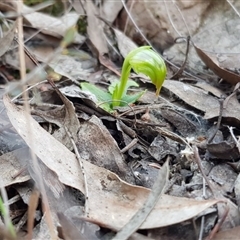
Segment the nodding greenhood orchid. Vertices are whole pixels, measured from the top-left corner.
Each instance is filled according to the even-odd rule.
[[[156,52],[152,50],[150,46],[144,46],[133,50],[128,54],[124,61],[121,76],[120,82],[116,86],[112,96],[113,101],[112,106],[119,106],[119,102],[126,93],[127,89],[126,89],[128,77],[132,68],[136,73],[142,73],[150,78],[152,82],[156,87],[156,95],[158,96],[160,92],[161,88],[166,76],[167,69],[164,61]]]
[[[93,85],[89,83],[81,83],[82,90],[88,91],[94,94],[98,100],[98,103],[101,103],[101,107],[110,112],[113,111],[113,107],[119,106],[123,106],[135,102],[142,96],[145,91],[135,94],[131,95],[127,95],[127,91],[130,86],[138,86],[138,84],[132,80],[128,80],[132,68],[136,73],[141,73],[149,77],[154,85],[156,86],[156,95],[158,96],[160,92],[161,88],[166,76],[167,69],[164,61],[158,54],[158,53],[152,50],[150,46],[144,46],[133,50],[128,54],[124,61],[122,69],[120,81],[114,82],[109,86],[109,92],[106,92]]]

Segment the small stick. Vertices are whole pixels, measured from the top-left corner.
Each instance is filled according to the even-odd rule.
[[[179,70],[169,79],[176,79],[180,77],[184,71],[187,61],[188,57],[190,42],[190,37],[189,35],[186,39],[187,43],[187,46],[185,55],[185,59],[181,67],[182,68],[177,69]],[[175,43],[178,39],[184,38],[182,37],[177,37],[179,38],[175,39]]]
[[[204,178],[208,184],[209,187],[211,191],[213,196],[215,196],[214,191],[214,189],[212,185],[206,175],[202,167],[201,163],[201,159],[199,155],[198,148],[195,146],[193,146],[193,151],[196,162],[201,173]]]
[[[89,216],[89,210],[88,201],[89,197],[88,190],[87,177],[85,171],[83,162],[81,158],[78,150],[73,138],[71,134],[67,128],[68,127],[64,127],[66,132],[68,136],[71,141],[75,154],[80,166],[82,174],[83,174],[84,183],[85,191],[85,213],[88,218]]]
[[[240,144],[238,140],[236,138],[233,132],[233,127],[229,127],[228,125],[228,128],[233,139],[238,149],[238,150],[240,154]]]
[[[219,110],[219,115],[218,120],[215,131],[214,132],[210,138],[208,139],[208,143],[211,143],[216,135],[220,127],[221,122],[223,113],[224,106],[223,102],[224,104],[224,101],[221,97],[219,100],[220,107]]]
[[[137,138],[134,138],[129,144],[122,149],[121,150],[121,151],[119,152],[124,153],[134,146],[135,145],[137,144],[138,140]]]
[[[218,232],[221,226],[225,220],[228,215],[229,211],[230,210],[228,206],[227,207],[222,217],[223,218],[220,218],[219,222],[215,225],[213,229],[209,235],[205,240],[209,240],[213,239],[214,235]]]

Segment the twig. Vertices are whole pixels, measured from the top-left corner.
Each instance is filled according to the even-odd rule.
[[[181,33],[178,31],[173,21],[172,20],[171,16],[170,15],[169,10],[167,6],[166,1],[164,0],[164,3],[167,15],[170,22],[170,23],[177,34],[181,37],[182,37]],[[168,2],[169,4],[169,1]]]
[[[127,240],[134,232],[138,230],[152,210],[157,203],[159,199],[161,194],[164,192],[164,188],[168,179],[169,173],[168,158],[167,160],[160,171],[159,169],[159,173],[158,176],[148,197],[142,208],[137,211],[137,212],[130,220],[112,239],[113,240]]]
[[[68,127],[64,126],[66,132],[68,136],[71,141],[75,154],[80,166],[83,177],[84,182],[85,194],[85,211],[86,217],[89,217],[89,210],[88,201],[89,197],[88,190],[87,177],[85,171],[84,165],[74,140],[71,134],[67,128]]]
[[[173,4],[173,6],[174,4],[180,14],[184,23],[186,28],[188,32],[188,35],[192,37],[187,23],[185,19],[183,14],[182,13],[182,12],[176,2],[177,1],[172,0],[171,1]]]
[[[239,18],[240,16],[240,15],[238,11],[234,5],[228,0],[227,1],[228,3],[234,11],[238,16]]]
[[[229,127],[228,125],[228,128],[233,139],[238,149],[238,150],[240,154],[240,144],[238,140],[236,138],[233,132],[233,127]]]
[[[214,132],[210,138],[208,139],[208,143],[211,143],[216,135],[220,127],[221,122],[223,114],[223,108],[224,110],[223,105],[224,101],[221,97],[219,100],[220,107],[219,105],[219,114],[217,123],[216,128]]]
[[[14,19],[20,17],[22,17],[28,14],[31,14],[44,9],[45,8],[46,8],[54,4],[55,2],[56,1],[49,0],[45,2],[43,2],[41,3],[31,7],[31,10],[27,11],[23,13],[22,12],[12,13],[13,12],[9,13],[11,14],[1,15],[0,19]],[[15,2],[17,2],[16,0]]]
[[[189,52],[190,40],[190,36],[186,37],[188,38],[183,38],[186,39],[187,45],[187,46],[185,54],[185,59],[182,65],[178,70],[171,78],[172,79],[177,79],[181,76],[184,71],[187,61]],[[174,40],[176,41],[181,38],[181,37]]]
[[[199,155],[198,149],[194,144],[193,149],[193,151],[196,162],[200,171],[202,175],[206,181],[211,191],[213,196],[215,196],[214,191],[214,189],[212,185],[206,175],[202,167],[201,160],[200,156]]]
[[[137,138],[134,138],[129,144],[119,151],[122,153],[125,153],[127,151],[135,145],[137,144],[138,140]]]
[[[30,240],[31,240],[33,236],[33,232],[35,216],[35,212],[37,208],[39,200],[40,194],[40,192],[35,188],[32,192],[30,196],[30,197],[28,205],[28,217],[27,226],[28,234],[27,239]]]
[[[226,109],[229,101],[232,97],[236,95],[238,90],[240,87],[240,82],[236,84],[233,91],[225,100],[223,106],[224,109]]]
[[[227,205],[227,207],[223,215],[220,219],[218,223],[215,225],[213,229],[209,235],[205,240],[209,240],[213,239],[214,235],[218,232],[223,223],[228,215],[230,209]]]
[[[47,81],[49,80],[44,80],[42,81],[37,83],[28,87],[29,88],[26,88],[20,93],[18,95],[11,99],[11,102],[13,102],[27,91],[28,91],[33,88],[41,84],[49,82]]]
[[[201,218],[201,222],[199,234],[198,240],[202,240],[203,236],[204,227],[205,221],[205,216],[204,214]],[[204,177],[203,179],[203,197],[205,200],[206,196],[206,182]]]

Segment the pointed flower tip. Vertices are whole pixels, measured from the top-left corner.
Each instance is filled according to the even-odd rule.
[[[134,70],[134,71],[138,73],[142,73],[149,77],[158,90],[157,89],[158,96],[163,83],[165,79],[167,70],[166,67],[165,63],[161,56],[156,52],[152,50],[150,46],[145,46],[134,50],[130,52],[129,57],[128,59],[129,63]]]

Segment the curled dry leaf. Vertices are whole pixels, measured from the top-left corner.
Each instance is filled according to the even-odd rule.
[[[236,84],[236,83],[240,82],[240,75],[228,70],[223,67],[221,62],[225,62],[222,60],[218,58],[220,57],[217,57],[218,53],[213,53],[207,52],[194,45],[194,47],[198,55],[207,66],[208,67],[217,75],[223,79],[227,81],[232,84]],[[235,57],[236,59],[236,53],[235,56],[230,56],[233,58]],[[237,58],[235,61],[237,60],[238,62],[238,55]],[[227,58],[227,56],[224,57]],[[226,61],[228,60],[226,59],[225,59]],[[233,61],[235,60],[233,59],[232,59]]]
[[[118,230],[124,226],[131,218],[143,205],[150,191],[149,189],[128,184],[120,179],[117,175],[103,168],[95,166],[87,161],[82,160],[87,178],[89,202],[89,221],[97,223],[101,226],[109,227],[111,229]],[[85,189],[82,173],[74,154],[47,132],[32,118],[26,118],[28,113],[18,108],[5,96],[4,101],[8,114],[10,120],[14,127],[21,136],[42,162],[50,169],[55,172],[58,178],[62,183],[79,190],[84,193]],[[219,200],[198,200],[162,195],[154,208],[141,227],[143,229],[153,228],[171,225],[194,217],[207,208],[219,202]],[[28,138],[30,130],[31,132],[31,139]],[[31,130],[28,128],[31,124]]]
[[[56,124],[58,127],[58,129],[54,131],[53,135],[56,139],[62,143],[70,149],[72,149],[72,145],[70,140],[67,136],[65,129],[66,127],[71,134],[72,137],[76,142],[77,138],[77,132],[79,128],[80,125],[77,117],[75,111],[75,109],[71,101],[69,101],[56,87],[56,92],[61,99],[63,101],[64,105],[56,107],[56,108],[48,110],[48,111],[35,110],[33,113],[38,116],[39,116],[44,119],[48,122]]]

